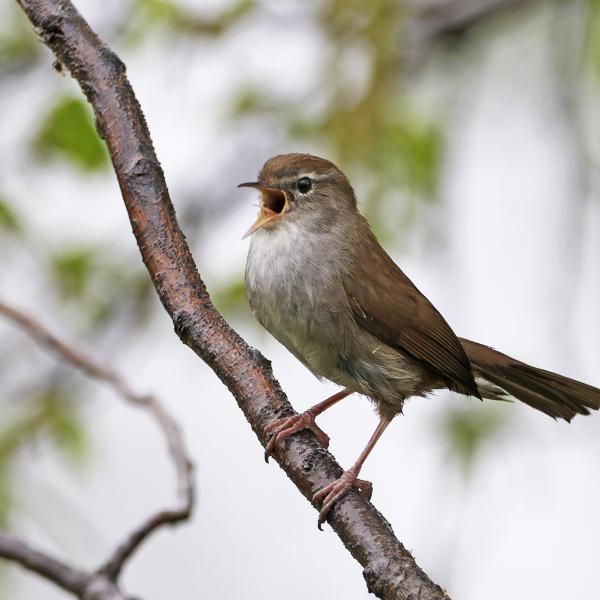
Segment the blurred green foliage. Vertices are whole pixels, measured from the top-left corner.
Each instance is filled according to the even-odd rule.
[[[50,108],[33,140],[33,148],[37,155],[44,159],[58,155],[66,159],[76,166],[87,171],[96,171],[106,168],[109,164],[109,156],[104,143],[99,137],[95,129],[92,111],[88,103],[82,98],[75,98],[68,96],[58,97]]]
[[[589,10],[590,16],[588,24],[588,45],[588,59],[597,82],[600,82],[600,0],[588,0]]]
[[[7,13],[7,17],[0,23],[0,73],[7,71],[16,71],[24,69],[33,64],[40,54],[40,45],[31,30],[31,26],[24,14],[18,7],[16,3],[13,3]]]
[[[443,136],[440,128],[435,124],[421,121],[417,118],[412,118],[389,127],[388,135],[389,155],[398,157],[399,177],[406,182],[410,189],[425,199],[430,199],[434,197],[438,180],[438,173],[441,159]],[[393,164],[388,167],[393,169]]]
[[[457,464],[465,477],[470,476],[476,460],[480,455],[484,445],[491,443],[504,429],[509,417],[506,406],[499,406],[489,401],[485,401],[485,406],[480,401],[476,407],[469,401],[470,406],[449,409],[444,412],[439,423],[440,430],[448,450],[448,454]]]
[[[63,381],[59,383],[51,382],[32,394],[24,394],[18,400],[20,409],[8,418],[3,419],[0,425],[0,527],[6,528],[13,505],[12,478],[15,459],[24,448],[38,445],[47,442],[64,456],[79,463],[85,455],[87,447],[87,440],[81,414],[77,408],[75,399],[67,388],[66,383]]]
[[[11,463],[7,460],[3,462],[0,458],[0,529],[6,530],[9,524],[10,513],[13,506],[13,491],[11,483],[10,467]]]
[[[64,455],[73,460],[80,462],[85,456],[87,448],[87,438],[81,413],[76,406],[77,399],[73,398],[64,385],[57,384],[49,387],[36,396],[34,400],[36,406],[41,407],[39,419],[43,426],[43,432]]]
[[[0,197],[0,230],[12,233],[19,233],[22,228],[20,220],[11,206],[9,205],[8,201]]]
[[[250,310],[247,303],[245,291],[244,279],[243,275],[240,275],[232,279],[227,283],[214,290],[211,296],[217,310],[228,317],[243,315],[250,318]]]
[[[213,37],[224,34],[255,8],[257,3],[253,0],[238,0],[216,16],[203,16],[174,0],[134,0],[132,7],[132,13],[136,15],[129,25],[129,36],[130,40],[136,41],[147,35],[149,27],[169,28],[177,34],[188,34],[200,36]]]
[[[127,322],[132,327],[143,325],[150,316],[151,307],[157,304],[150,278],[139,262],[122,257],[115,258],[108,247],[86,246],[62,248],[50,256],[50,270],[51,278],[62,301],[71,302],[74,310],[78,311],[85,316],[90,327],[96,328],[108,325],[119,316],[127,315]]]
[[[408,105],[408,95],[404,91],[402,60],[402,41],[404,36],[405,14],[404,4],[395,0],[377,0],[367,3],[357,0],[325,0],[318,15],[322,29],[327,35],[330,47],[329,64],[320,85],[330,87],[331,103],[314,125],[314,130],[325,136],[342,163],[372,169],[376,177],[384,181],[386,186],[407,186],[422,196],[431,196],[435,190],[439,163],[439,146],[442,134],[435,125],[424,123],[423,117],[414,114]],[[348,70],[349,52],[367,58],[366,82],[362,91],[356,92],[352,81],[344,73]]]
[[[52,270],[59,289],[64,298],[71,299],[82,299],[85,293],[89,288],[89,284],[94,270],[98,268],[98,262],[100,259],[96,248],[88,247],[82,248],[69,248],[61,251],[52,257]]]

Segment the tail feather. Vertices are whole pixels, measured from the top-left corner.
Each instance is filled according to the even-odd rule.
[[[511,396],[554,418],[561,418],[569,421],[577,414],[587,415],[592,410],[600,409],[600,389],[548,371],[530,366],[488,347],[465,339],[459,338],[462,345],[470,361],[475,376],[492,385],[481,385],[480,390],[483,397],[494,399],[507,399],[499,396],[497,388],[503,391],[506,396]]]

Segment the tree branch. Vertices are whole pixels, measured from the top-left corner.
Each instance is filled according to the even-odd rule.
[[[39,550],[33,548],[29,545],[4,534],[0,533],[0,556],[14,562],[56,584],[57,586],[83,600],[138,600],[124,594],[116,583],[108,578],[106,574],[100,571],[90,573],[82,571],[64,563]]]
[[[269,362],[257,351],[246,344],[229,326],[213,306],[177,222],[161,168],[157,159],[141,108],[126,77],[124,64],[98,37],[68,0],[18,0],[43,41],[78,82],[94,109],[100,134],[106,140],[134,233],[143,259],[163,305],[172,319],[178,336],[211,367],[233,394],[256,435],[264,447],[268,437],[265,429],[274,419],[294,412],[273,375]],[[389,524],[373,506],[359,494],[351,491],[334,508],[327,519],[346,547],[362,566],[369,590],[385,600],[397,599],[448,600],[446,593],[431,581],[416,564],[412,556],[396,538]],[[286,441],[275,459],[304,496],[310,499],[315,492],[341,475],[342,469],[330,454],[318,444],[310,432],[302,432]]]
[[[15,562],[27,569],[51,581],[63,589],[75,595],[79,595],[84,588],[88,579],[87,574],[21,542],[6,535],[0,533],[0,555],[4,558]]]

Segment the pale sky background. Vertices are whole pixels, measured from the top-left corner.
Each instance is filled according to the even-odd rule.
[[[526,361],[600,386],[600,269],[600,203],[597,196],[582,197],[577,146],[559,117],[563,99],[547,61],[549,13],[542,11],[481,37],[469,58],[440,65],[414,84],[424,103],[444,112],[449,124],[441,203],[430,218],[443,224],[443,240],[432,240],[424,227],[396,260],[461,335],[483,342]],[[600,416],[578,417],[568,426],[522,405],[482,406],[449,393],[408,403],[403,417],[396,418],[367,462],[362,475],[374,483],[373,500],[430,577],[447,588],[453,600],[556,600],[600,597],[599,541],[600,537]],[[152,537],[125,570],[124,583],[130,593],[146,600],[189,599],[368,599],[360,567],[327,526],[318,532],[315,512],[274,463],[265,466],[261,448],[232,397],[207,366],[178,341],[166,314],[110,358],[138,389],[156,392],[180,421],[197,467],[198,501],[193,521]],[[159,35],[141,47],[118,49],[143,108],[177,208],[177,190],[198,184],[206,195],[208,184],[237,207],[231,217],[215,224],[193,250],[208,289],[243,269],[248,242],[239,240],[254,215],[253,199],[234,185],[253,177],[269,154],[300,150],[318,153],[320,148],[290,146],[278,130],[249,132],[225,122],[224,102],[242,75],[293,95],[319,67],[319,35],[297,15],[298,3],[270,3],[270,18],[251,19],[221,40],[173,44]],[[173,472],[154,424],[101,387],[85,410],[93,440],[91,458],[76,470],[41,450],[22,457],[17,533],[73,563],[94,567],[133,524],[174,498]],[[55,165],[30,171],[18,151],[44,97],[31,92],[38,87],[71,89],[71,80],[56,76],[48,62],[25,81],[11,81],[0,94],[0,152],[4,185],[39,236],[49,245],[63,239],[111,241],[114,251],[135,257],[135,245],[114,177],[82,178],[68,166]],[[470,481],[465,483],[437,434],[435,425],[443,403],[468,404],[475,410],[511,411],[510,427],[485,447]],[[278,342],[242,320],[234,324],[247,341],[272,360],[274,371],[298,411],[329,395],[336,387],[318,382]],[[318,420],[331,437],[331,450],[342,465],[350,466],[378,422],[367,400],[352,396]],[[0,264],[2,297],[30,309],[69,337],[70,323],[41,303],[35,262],[24,253],[16,264]],[[67,596],[35,576],[12,568],[10,600],[58,600]],[[102,35],[109,35],[112,1],[78,0],[80,10]],[[47,359],[2,320],[0,336],[13,336],[34,364]],[[581,223],[571,208],[575,201],[587,202]]]

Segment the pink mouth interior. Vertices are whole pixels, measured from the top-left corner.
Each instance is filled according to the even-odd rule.
[[[285,208],[286,202],[286,198],[284,192],[274,189],[270,189],[263,193],[262,206],[277,214],[281,214]]]

